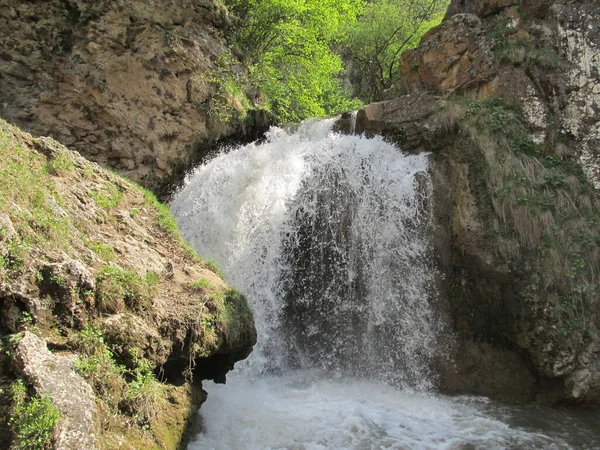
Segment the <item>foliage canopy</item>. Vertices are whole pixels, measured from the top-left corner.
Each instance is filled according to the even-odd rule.
[[[273,111],[282,121],[298,121],[306,117],[330,115],[355,106],[336,78],[343,68],[342,59],[332,49],[334,44],[339,43],[343,30],[355,22],[361,7],[361,0],[229,0],[225,2],[241,21],[234,36],[235,43],[243,48],[253,78],[267,97]]]
[[[384,90],[390,88],[397,80],[399,53],[417,44],[421,36],[432,26],[439,23],[450,0],[225,0],[226,4],[240,22],[235,28],[233,42],[244,51],[253,82],[258,85],[265,96],[264,100],[281,122],[297,121],[312,116],[329,116],[359,107],[360,103],[354,96],[363,101],[381,100]]]

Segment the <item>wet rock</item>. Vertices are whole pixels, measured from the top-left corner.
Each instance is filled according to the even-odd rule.
[[[455,353],[452,357],[452,362],[447,362],[440,364],[441,370],[442,390],[454,394],[467,394],[493,397],[508,403],[528,403],[535,399],[537,392],[537,383],[535,377],[528,368],[524,360],[511,351],[501,350],[484,343],[462,342],[454,349]]]
[[[404,96],[394,99],[370,104],[357,111],[353,132],[357,134],[364,134],[368,136],[381,135],[397,144],[404,150],[410,152],[416,152],[433,149],[438,135],[445,129],[445,125],[435,113],[441,108],[443,100],[427,92],[418,92],[414,94]],[[351,123],[352,119],[349,114],[343,116],[336,122],[335,129],[340,132],[350,134],[352,129]]]
[[[369,135],[378,134],[392,138],[396,142],[405,150],[410,151],[423,147],[439,131],[440,125],[432,118],[433,114],[440,107],[437,99],[430,95],[422,93],[404,96],[397,99],[371,104],[359,110],[357,115],[355,133],[360,134],[365,133]]]

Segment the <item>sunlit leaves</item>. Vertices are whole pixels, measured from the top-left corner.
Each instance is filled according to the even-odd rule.
[[[353,108],[356,104],[349,100],[337,78],[343,68],[341,57],[331,49],[342,37],[342,31],[353,23],[362,7],[360,0],[229,0],[228,4],[243,22],[236,35],[236,41],[244,49],[255,81],[267,97],[270,106],[281,121],[298,121],[306,117],[330,115]]]

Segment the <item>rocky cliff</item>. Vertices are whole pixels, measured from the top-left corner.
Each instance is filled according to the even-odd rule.
[[[199,258],[183,242],[170,212],[149,192],[101,168],[49,138],[35,139],[0,119],[0,337],[0,448],[8,447],[14,438],[15,448],[29,448],[33,441],[41,449],[45,439],[59,449],[128,448],[178,448],[204,397],[200,382],[203,378],[222,381],[235,362],[246,357],[257,340],[252,315],[244,297],[218,277],[215,265]]]
[[[51,136],[89,159],[118,172],[158,193],[166,193],[192,163],[196,161],[219,139],[249,135],[267,119],[254,101],[256,95],[246,83],[244,68],[229,50],[222,36],[229,23],[228,13],[221,3],[213,0],[185,1],[174,4],[158,1],[144,2],[120,1],[28,1],[0,0],[0,116],[37,136]]]
[[[429,31],[416,49],[406,52],[400,61],[404,97],[367,106],[358,112],[356,132],[382,133],[408,150],[433,152],[434,213],[437,229],[433,244],[441,277],[441,289],[456,338],[453,363],[441,362],[441,387],[447,391],[477,393],[514,401],[538,400],[553,403],[600,404],[600,317],[598,292],[600,267],[600,140],[600,56],[597,18],[600,13],[597,3],[585,1],[485,0],[469,1],[453,0],[443,24]],[[340,128],[348,127],[348,116],[339,123]]]

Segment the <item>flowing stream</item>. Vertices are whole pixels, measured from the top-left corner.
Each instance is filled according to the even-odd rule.
[[[195,170],[171,205],[186,238],[199,253],[220,263],[228,281],[246,294],[254,310],[259,342],[249,359],[237,364],[226,385],[205,384],[210,396],[201,411],[203,430],[188,447],[192,449],[355,449],[600,448],[588,416],[579,417],[536,407],[506,408],[477,397],[446,397],[435,393],[436,381],[434,362],[444,355],[448,341],[443,314],[436,305],[435,274],[427,255],[431,230],[428,217],[430,187],[428,155],[406,155],[381,139],[332,134],[333,120],[310,120],[293,132],[273,127],[264,142],[228,150]]]

